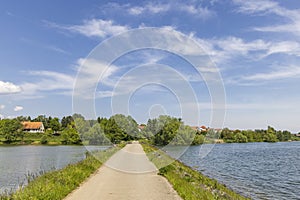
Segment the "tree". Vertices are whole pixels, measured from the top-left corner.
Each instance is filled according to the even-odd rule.
[[[196,134],[196,135],[192,143],[192,145],[196,145],[203,144],[205,140],[205,136],[200,134]]]
[[[0,120],[0,134],[4,135],[5,141],[3,142],[9,143],[14,142],[12,141],[16,140],[17,136],[21,131],[22,126],[20,122],[16,119],[2,119],[4,120]]]
[[[56,116],[55,118],[51,118],[48,123],[49,124],[48,127],[50,128],[55,132],[59,131],[61,126],[58,118]]]
[[[66,116],[68,117],[63,117],[61,121],[61,125],[62,129],[65,129],[66,128],[74,122],[74,120],[72,116]]]
[[[156,145],[164,145],[169,144],[176,135],[178,133],[179,129],[180,126],[184,123],[178,120],[180,119],[172,117],[163,115],[158,117],[160,118],[152,120],[148,120],[148,123],[146,127],[146,131],[150,131],[152,133],[153,137],[153,143]],[[176,138],[175,140],[179,141],[180,138]]]
[[[66,129],[62,131],[62,139],[63,137],[62,143],[65,144],[81,144],[81,140],[79,135],[75,128],[74,129],[72,125],[69,125]]]
[[[79,118],[84,120],[85,119],[84,116],[80,115],[82,114],[74,113],[72,116],[72,117],[74,120]]]
[[[237,133],[235,136],[235,140],[234,141],[238,143],[247,143],[248,141],[246,136],[245,136],[241,133]]]
[[[266,133],[263,138],[264,140],[264,142],[277,142],[278,141],[276,135],[271,133]]]
[[[273,127],[269,126],[268,126],[267,130],[263,137],[263,140],[266,142],[277,142],[278,140],[276,135],[276,131]]]
[[[88,141],[89,145],[97,145],[108,144],[110,143],[109,139],[105,136],[104,131],[99,123],[98,123],[89,129],[88,133],[84,135],[83,139],[84,141]]]
[[[235,140],[233,131],[229,130],[228,128],[224,128],[221,132],[220,138],[223,139],[227,142],[233,142]]]

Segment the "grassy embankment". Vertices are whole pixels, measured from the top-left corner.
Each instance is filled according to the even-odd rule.
[[[244,197],[227,188],[226,186],[219,183],[215,180],[207,177],[178,161],[173,159],[160,150],[146,144],[143,144],[144,151],[145,151],[150,161],[151,161],[156,165],[159,170],[159,174],[167,178],[177,192],[183,199],[188,200],[205,200],[226,199],[243,200],[248,199]],[[166,163],[172,163],[166,166],[165,167]]]
[[[28,133],[24,132],[14,139],[14,141],[13,141],[8,144],[5,141],[5,139],[3,135],[0,135],[0,145],[38,145],[42,144],[51,145],[63,145],[64,138],[60,135],[55,135],[42,133]]]
[[[91,154],[87,153],[87,158],[84,160],[76,164],[71,164],[60,170],[46,173],[38,177],[33,180],[28,179],[29,182],[28,185],[12,194],[6,194],[0,195],[0,200],[21,200],[25,199],[44,200],[57,200],[62,199],[75,189],[85,180],[103,164],[96,158],[101,158],[101,161],[106,161],[110,157],[116,152],[126,145],[124,143],[106,150],[93,153],[93,157]]]

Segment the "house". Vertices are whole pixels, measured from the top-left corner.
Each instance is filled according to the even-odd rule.
[[[201,127],[197,126],[190,126],[192,129],[199,132],[203,131],[207,131],[207,128],[204,126],[199,126]]]
[[[147,126],[143,124],[142,124],[138,126],[138,130],[141,131]]]
[[[33,133],[43,133],[45,131],[44,126],[42,122],[35,122],[26,121],[22,122],[23,127],[23,131]]]
[[[205,126],[203,125],[200,127],[200,131],[207,131],[209,129]]]
[[[197,126],[190,126],[190,128],[196,131],[199,131],[199,127]]]

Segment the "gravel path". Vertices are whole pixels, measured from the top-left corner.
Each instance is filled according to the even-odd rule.
[[[92,200],[134,200],[150,199],[155,200],[166,200],[181,199],[169,183],[164,177],[157,175],[157,169],[152,162],[149,161],[141,145],[137,143],[129,144],[115,154],[91,177],[78,188],[66,197],[67,200],[81,200],[85,199]]]

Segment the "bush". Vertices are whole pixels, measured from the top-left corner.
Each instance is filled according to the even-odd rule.
[[[41,144],[47,144],[48,142],[48,137],[45,135],[43,135],[41,139]]]

